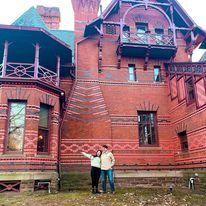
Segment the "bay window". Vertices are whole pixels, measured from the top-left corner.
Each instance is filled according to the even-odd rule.
[[[50,125],[50,110],[51,110],[50,106],[43,104],[40,105],[39,119],[38,136],[37,149],[37,153],[40,154],[49,153],[49,143]]]
[[[16,101],[15,101],[10,101],[9,104],[9,114],[8,129],[8,133],[7,146],[6,150],[12,152],[22,152],[23,150],[24,137],[25,125],[26,104],[26,102]]]

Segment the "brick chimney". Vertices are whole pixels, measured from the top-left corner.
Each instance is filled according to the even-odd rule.
[[[81,39],[83,36],[84,31],[86,24],[97,18],[101,0],[71,0],[74,12],[74,25],[75,35],[76,41]]]
[[[60,11],[58,7],[51,7],[37,6],[37,11],[42,18],[49,29],[59,29],[61,19],[60,16]]]

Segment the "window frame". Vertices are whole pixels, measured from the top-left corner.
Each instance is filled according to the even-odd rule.
[[[6,124],[6,132],[4,144],[4,154],[15,154],[20,155],[24,153],[25,138],[26,128],[26,123],[27,107],[27,102],[26,100],[10,99],[9,98],[8,103],[7,117]],[[11,104],[14,103],[24,103],[25,105],[25,109],[24,122],[24,126],[23,139],[22,150],[20,151],[13,151],[8,149],[9,137],[10,122],[11,110]]]
[[[196,102],[196,93],[194,79],[191,77],[189,77],[189,78],[185,80],[185,85],[186,95],[187,105],[188,105],[192,104]],[[189,99],[189,95],[190,97],[188,87],[188,83],[191,79],[193,85],[194,99],[190,100],[192,99]]]
[[[37,140],[37,155],[48,155],[50,154],[50,150],[51,134],[51,120],[52,110],[52,106],[47,104],[41,103],[40,104],[40,108],[41,110],[41,107],[42,105],[48,107],[49,112],[48,113],[48,128],[40,127],[40,126],[38,123],[38,137],[39,139],[39,130],[47,131],[48,132],[47,141],[47,150],[46,152],[42,152],[38,151],[38,139]],[[39,109],[39,118],[40,116],[40,111]],[[40,123],[40,117],[39,119],[39,123]]]
[[[161,66],[154,66],[153,73],[153,79],[155,83],[159,83],[162,82],[161,78],[162,80],[161,75]],[[156,81],[155,78],[155,69],[158,69],[159,71],[159,81]]]
[[[138,114],[137,119],[138,117],[138,125],[139,145],[140,148],[151,147],[159,147],[158,129],[157,111],[138,111],[137,114]],[[155,144],[142,144],[140,141],[141,137],[140,139],[140,125],[139,118],[140,114],[150,114],[153,113],[154,115],[154,123],[155,139]]]
[[[128,81],[131,82],[136,82],[137,81],[137,77],[136,72],[135,64],[128,64]],[[131,72],[130,74],[130,68],[133,68],[133,74],[134,80],[131,80],[130,77]]]
[[[185,131],[181,131],[183,132],[179,132],[178,135],[179,140],[181,149],[181,152],[186,153],[190,152],[189,151],[189,146],[187,132]],[[185,142],[187,143],[187,147],[186,150],[183,146]],[[183,142],[183,138],[185,138],[184,140]]]

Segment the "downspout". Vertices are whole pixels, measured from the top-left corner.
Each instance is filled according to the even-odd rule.
[[[61,164],[61,147],[62,133],[62,129],[63,125],[66,115],[67,110],[71,100],[70,96],[71,97],[73,95],[77,80],[77,70],[75,66],[74,65],[75,69],[75,75],[73,84],[72,88],[68,93],[65,98],[66,98],[65,105],[62,106],[61,113],[62,114],[61,116],[59,129],[58,134],[59,134],[58,147],[58,160],[57,164],[58,178],[58,183],[59,191],[61,188],[62,173]],[[75,45],[75,65],[77,65],[77,46],[78,42],[76,42]],[[61,105],[61,102],[60,103]]]

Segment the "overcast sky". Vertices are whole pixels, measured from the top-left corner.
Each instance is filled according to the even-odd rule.
[[[10,24],[16,20],[20,15],[32,6],[41,5],[48,6],[52,6],[59,7],[61,11],[61,15],[62,19],[61,24],[61,29],[73,30],[73,13],[71,4],[71,0],[0,0],[1,5],[0,8],[0,24]],[[204,0],[178,0],[191,17],[195,20],[196,23],[204,29],[206,30],[206,1]],[[103,9],[104,8],[108,5],[111,0],[102,0]],[[194,60],[197,60],[201,55],[203,51],[201,52],[197,52],[195,56],[194,55]]]

